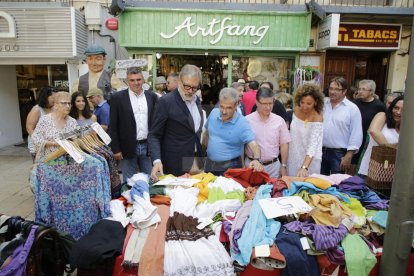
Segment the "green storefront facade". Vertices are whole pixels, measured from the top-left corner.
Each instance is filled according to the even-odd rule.
[[[279,81],[288,78],[290,73],[298,63],[299,53],[307,51],[309,43],[311,19],[311,14],[307,12],[251,12],[231,10],[217,10],[128,8],[120,15],[119,40],[120,45],[126,48],[131,57],[147,59],[149,64],[147,68],[149,76],[164,75],[174,71],[178,72],[184,63],[197,63],[207,78],[206,82],[213,86],[218,80],[228,84],[241,78],[247,80],[270,81],[277,87]],[[212,74],[219,75],[219,80],[210,79]]]

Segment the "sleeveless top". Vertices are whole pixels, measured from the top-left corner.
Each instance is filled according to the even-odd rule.
[[[361,161],[360,167],[358,173],[364,175],[368,175],[368,170],[373,146],[378,146],[378,143],[368,134],[369,138],[369,142],[367,146],[367,148]],[[381,131],[381,132],[385,137],[387,141],[389,144],[393,144],[398,143],[399,135],[395,128],[389,129],[391,128],[388,128],[386,123]]]
[[[37,152],[32,152],[33,146],[31,136],[30,134],[28,137],[28,147],[31,154],[35,154]],[[39,109],[40,115],[39,120],[40,122],[40,118],[41,118],[47,114],[44,108],[43,108],[38,105],[33,106],[36,107],[37,107],[38,111]]]

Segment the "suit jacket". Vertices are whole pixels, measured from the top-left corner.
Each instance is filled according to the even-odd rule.
[[[113,152],[115,153],[122,152],[123,157],[128,159],[134,157],[136,153],[136,136],[137,134],[136,123],[128,91],[128,89],[112,94],[111,98],[110,113],[110,119],[109,134],[112,140],[110,145]],[[156,101],[157,103],[158,98],[155,93],[148,91],[144,91],[147,103],[148,111],[148,128],[150,128],[153,117]]]
[[[153,123],[148,136],[148,147],[152,161],[157,159],[161,159],[164,173],[171,173],[177,176],[189,171],[194,160],[194,156],[197,139],[200,141],[203,122],[203,118],[200,100],[197,98],[196,102],[201,116],[201,123],[199,129],[195,131],[194,122],[189,110],[178,91],[177,89],[160,98],[156,106]],[[201,148],[196,151],[202,151]]]

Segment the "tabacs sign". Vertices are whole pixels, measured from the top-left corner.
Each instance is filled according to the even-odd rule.
[[[401,34],[401,24],[377,24],[355,23],[340,23],[340,14],[333,14],[329,16],[318,25],[317,50],[321,50],[331,48],[372,49],[382,49],[393,50],[399,49]]]
[[[338,42],[338,46],[341,47],[353,48],[356,47],[360,48],[387,49],[399,49],[399,45],[401,33],[401,25],[393,25],[371,24],[349,23],[341,23],[339,27]]]

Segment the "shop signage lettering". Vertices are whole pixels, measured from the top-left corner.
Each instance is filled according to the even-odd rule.
[[[194,37],[200,34],[204,37],[212,37],[210,43],[214,45],[220,41],[226,33],[229,36],[247,36],[258,37],[253,43],[258,44],[265,36],[270,26],[266,25],[260,26],[259,27],[250,25],[243,26],[237,25],[231,25],[230,21],[233,20],[229,17],[226,17],[222,20],[214,18],[204,27],[196,25],[193,21],[191,16],[186,18],[185,18],[183,22],[179,25],[175,27],[173,32],[169,34],[162,32],[160,34],[161,37],[167,39],[174,37],[185,29],[190,37]]]
[[[401,25],[385,25],[363,24],[341,23],[340,25],[338,37],[338,46],[357,47],[382,48],[394,48],[398,49],[399,45],[401,30]]]
[[[68,88],[69,86],[69,81],[63,80],[55,80],[54,82],[54,86],[57,87],[64,87]]]

